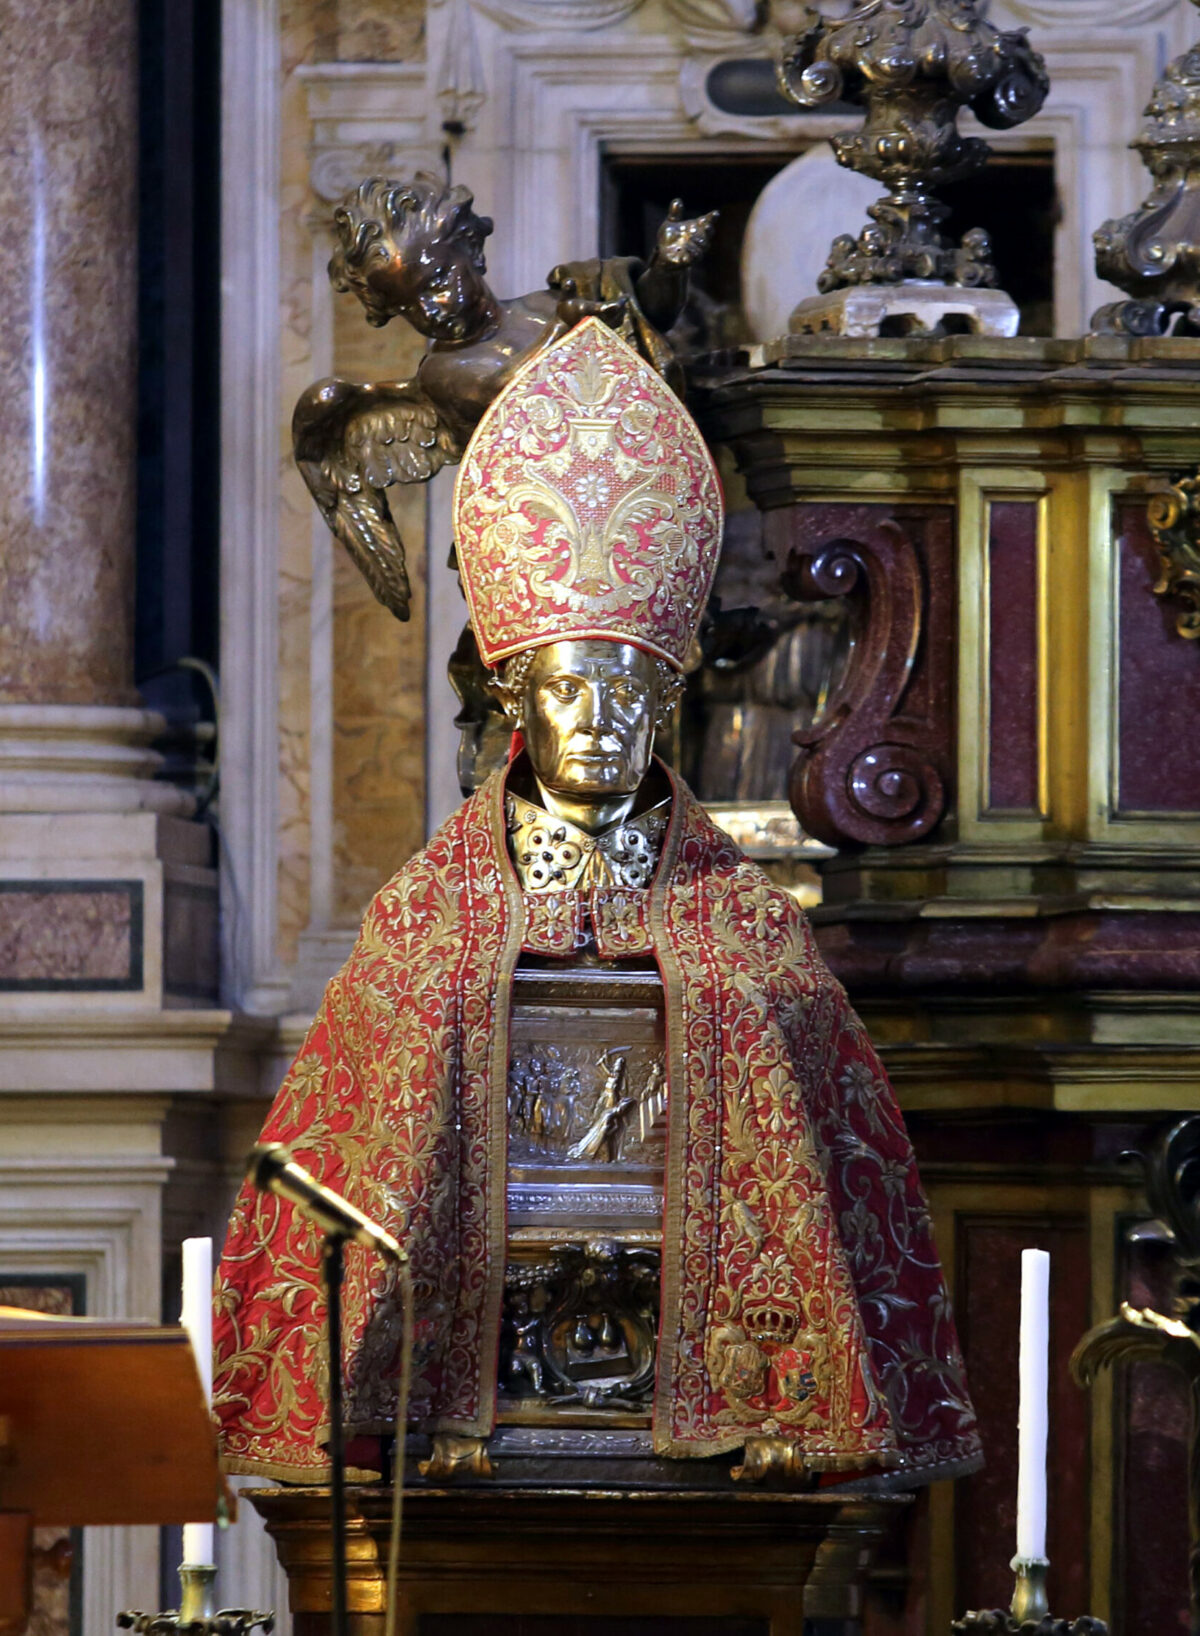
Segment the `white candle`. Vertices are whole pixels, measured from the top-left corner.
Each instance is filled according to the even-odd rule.
[[[212,1241],[209,1237],[183,1240],[182,1251],[183,1262],[181,1323],[188,1333],[195,1353],[206,1402],[211,1404],[212,1386]],[[183,1561],[185,1565],[211,1564],[213,1560],[213,1525],[210,1521],[185,1524],[183,1536]]]
[[[1022,1253],[1020,1348],[1019,1464],[1017,1506],[1017,1558],[1037,1560],[1045,1557],[1046,1521],[1046,1461],[1048,1422],[1049,1296],[1050,1255],[1046,1252],[1029,1248]]]

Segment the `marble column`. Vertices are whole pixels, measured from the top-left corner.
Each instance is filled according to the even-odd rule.
[[[135,493],[137,260],[137,16],[135,0],[0,0],[0,187],[5,225],[0,241],[0,674],[0,812],[187,810],[175,788],[150,782],[158,760],[145,746],[161,724],[138,706],[132,674]]]
[[[161,762],[150,746],[165,724],[140,706],[133,679],[137,391],[138,0],[0,0],[0,825],[0,1282],[66,1284],[93,1316],[158,1320],[163,1314],[163,1238],[168,1182],[208,1177],[213,1168],[200,1139],[221,1126],[218,1105],[256,1090],[253,1046],[217,1002],[217,884],[212,830],[188,819],[191,797],[154,777]],[[157,1528],[84,1529],[81,1562],[84,1629],[111,1631],[118,1608],[160,1606]],[[62,1629],[35,1616],[33,1629]]]

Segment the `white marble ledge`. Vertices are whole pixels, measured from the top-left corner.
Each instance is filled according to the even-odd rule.
[[[19,997],[6,998],[0,1013],[0,1094],[102,1093],[127,1095],[215,1095],[225,1099],[259,1099],[270,1095],[269,1075],[263,1071],[275,1044],[277,1026],[274,1019],[251,1017],[226,1010],[157,1010],[110,1008],[102,1012],[81,1012],[67,995],[59,995],[56,1007],[22,1005]]]
[[[432,114],[428,104],[429,69],[426,63],[321,62],[300,64],[295,71],[296,77],[304,85],[308,113],[311,120],[348,121],[357,127],[370,124],[373,118],[407,117],[424,128]]]

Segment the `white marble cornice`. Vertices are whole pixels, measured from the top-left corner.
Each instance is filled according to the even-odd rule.
[[[0,1092],[24,1096],[62,1093],[146,1097],[208,1093],[242,1097],[259,1095],[258,1065],[274,1040],[275,1020],[237,1015],[226,1010],[118,1008],[85,1012],[63,995],[37,997],[41,1004],[7,1005],[0,1014]]]
[[[1000,9],[1018,23],[1049,29],[1064,29],[1078,37],[1078,30],[1097,26],[1115,26],[1131,28],[1159,21],[1180,8],[1182,0],[1006,0],[991,20],[1000,23]]]
[[[441,172],[445,139],[427,64],[322,62],[302,65],[295,74],[302,83],[313,137],[310,146],[310,185],[322,203],[335,203],[367,176],[385,174],[402,177],[423,169]]]
[[[473,0],[478,10],[505,28],[509,30],[542,32],[557,29],[601,30],[613,27],[626,19],[643,4],[643,0]]]
[[[310,184],[317,197],[328,204],[335,204],[366,178],[371,176],[398,174],[401,169],[409,170],[411,150],[397,143],[355,143],[313,144],[311,149]],[[328,212],[320,212],[319,225],[328,227]]]

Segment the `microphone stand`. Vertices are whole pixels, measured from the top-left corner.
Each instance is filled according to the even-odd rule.
[[[390,1234],[296,1163],[285,1146],[273,1142],[256,1145],[248,1157],[246,1174],[255,1187],[283,1198],[323,1229],[322,1268],[328,1303],[329,1435],[332,1518],[332,1636],[348,1636],[347,1567],[342,1352],[342,1295],[345,1243],[350,1239],[374,1251],[397,1266],[403,1317],[403,1339],[397,1414],[397,1435],[403,1452],[407,1413],[413,1322],[413,1291],[405,1252]],[[386,1636],[394,1636],[397,1611],[397,1564],[403,1485],[403,1462],[401,1453],[400,1474],[393,1484],[393,1514],[388,1579]]]
[[[328,1301],[328,1327],[331,1488],[332,1514],[332,1636],[349,1636],[348,1626],[346,1584],[347,1564],[345,1502],[345,1468],[342,1367],[342,1320],[341,1305],[344,1268],[344,1235],[330,1230],[325,1235],[322,1260]]]

